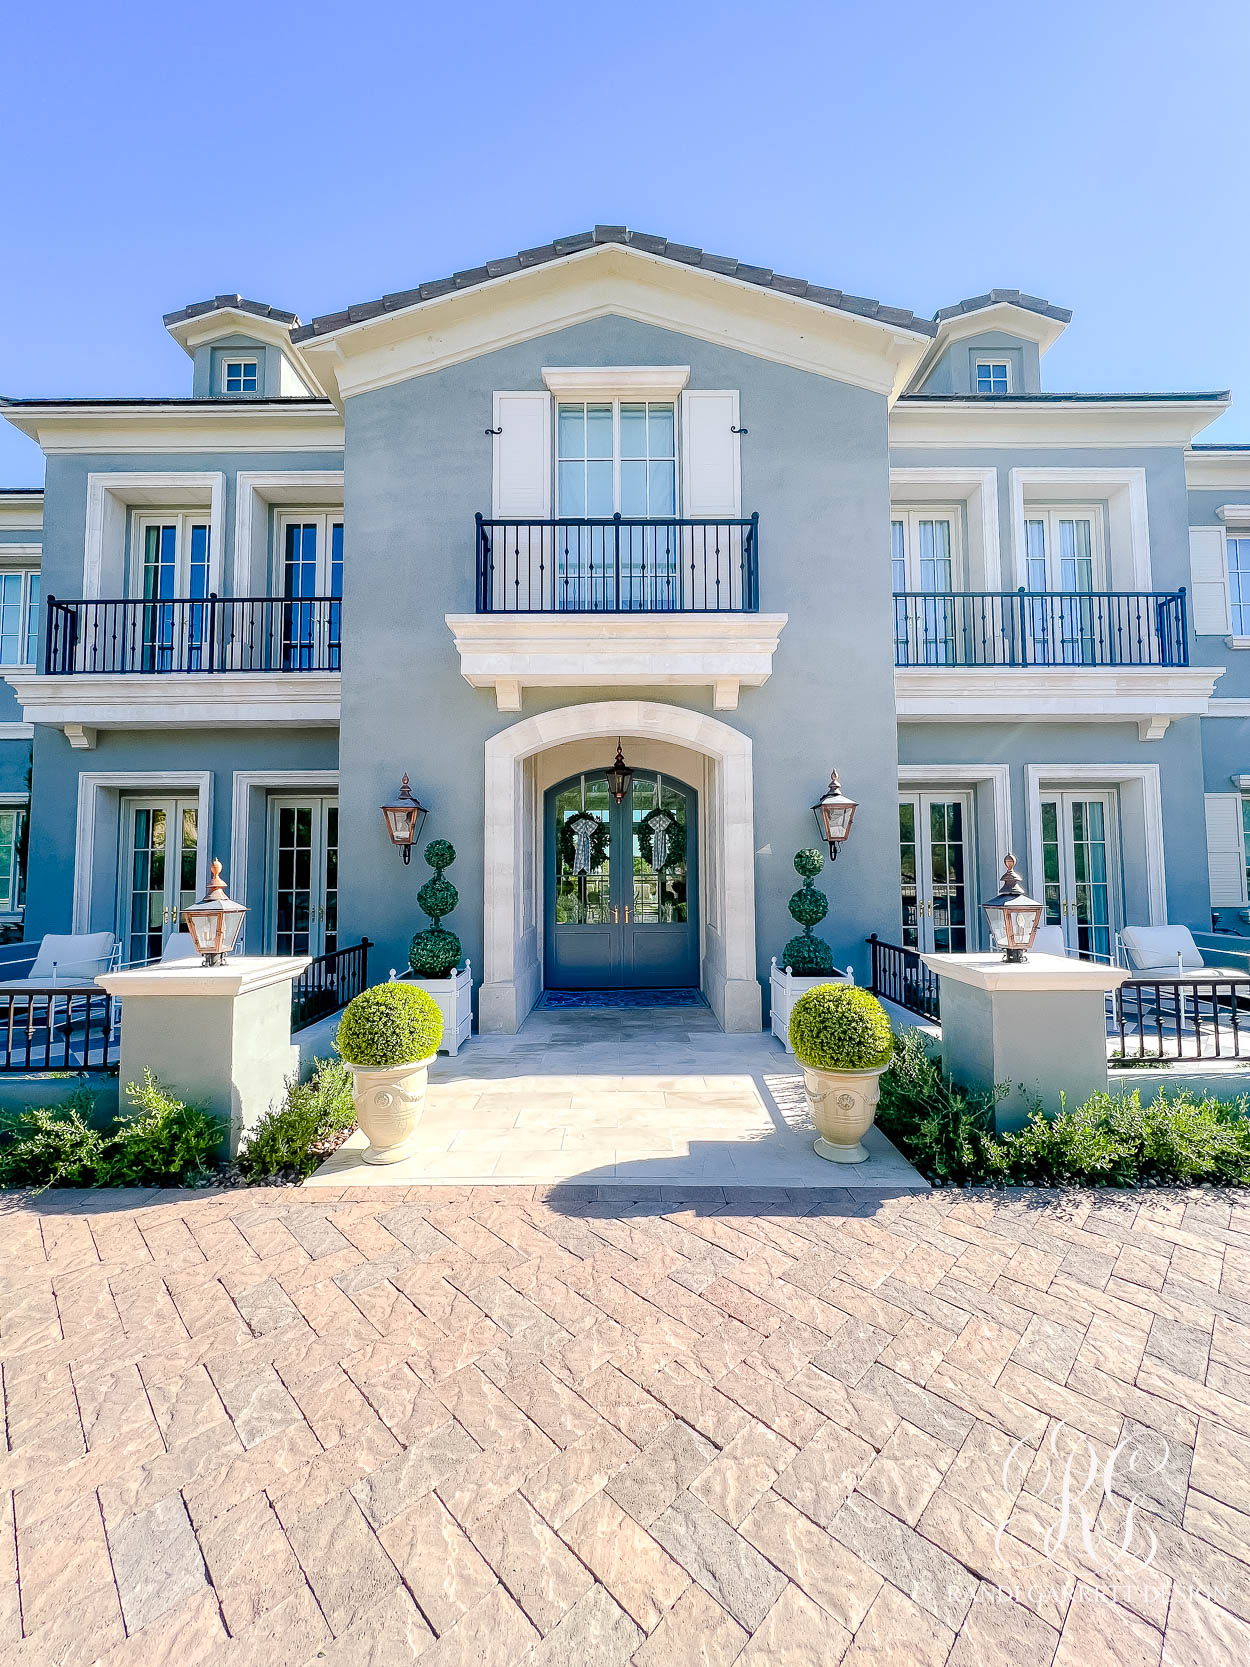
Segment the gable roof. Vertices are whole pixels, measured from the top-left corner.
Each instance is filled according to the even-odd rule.
[[[1067,324],[1073,316],[1071,311],[1054,305],[1043,299],[1023,293],[1017,289],[993,289],[988,292],[939,309],[935,315],[935,322],[940,324],[957,317],[1001,305],[1010,305]]]
[[[776,273],[771,269],[753,265],[621,226],[598,226],[591,230],[487,262],[483,265],[319,317],[291,331],[292,342],[301,342],[456,292],[478,287],[525,269],[557,261],[596,246],[618,244],[688,267],[694,267],[847,313],[928,336],[936,335],[937,324],[906,310]]]
[[[245,299],[236,294],[219,296],[191,304],[173,312],[163,315],[163,322],[166,327],[182,324],[218,311],[233,311],[240,312],[288,326],[297,326],[301,323],[297,314],[278,309],[267,303]]]

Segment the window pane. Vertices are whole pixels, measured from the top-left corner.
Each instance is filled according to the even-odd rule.
[[[647,455],[647,414],[645,404],[623,404],[620,408],[620,454],[622,459],[645,459]]]
[[[32,572],[28,577],[27,624],[27,642],[24,662],[31,665],[37,663],[41,621],[41,574]]]
[[[587,405],[586,410],[586,441],[588,458],[611,460],[613,455],[612,406],[608,405]]]
[[[557,454],[560,459],[576,459],[585,457],[585,432],[584,405],[561,404],[558,409],[557,428]]]
[[[649,456],[653,459],[675,459],[675,408],[668,404],[650,404],[648,408],[648,436]]]

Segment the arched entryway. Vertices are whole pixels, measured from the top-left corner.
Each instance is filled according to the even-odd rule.
[[[756,972],[752,747],[750,738],[717,718],[659,702],[616,699],[561,708],[524,719],[492,736],[485,745],[484,974],[479,1005],[479,1026],[485,1032],[514,1033],[541,994],[544,896],[543,799],[536,759],[571,742],[591,740],[637,740],[699,754],[705,766],[699,808],[702,836],[700,986],[725,1030],[754,1031],[761,1027],[761,991]]]

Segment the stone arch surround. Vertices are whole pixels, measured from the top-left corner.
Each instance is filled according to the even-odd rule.
[[[761,990],[756,971],[753,780],[751,738],[719,719],[680,707],[646,700],[609,700],[559,708],[521,720],[489,738],[485,745],[484,911],[484,977],[479,998],[479,1029],[487,1033],[515,1033],[538,998],[542,987],[536,904],[541,849],[535,849],[538,811],[533,759],[542,752],[571,741],[620,737],[675,743],[701,754],[710,762],[706,812],[709,839],[715,842],[702,965],[702,988],[724,1030],[748,1032],[761,1029]]]

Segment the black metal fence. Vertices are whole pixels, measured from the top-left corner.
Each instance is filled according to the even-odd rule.
[[[282,598],[269,597],[223,598],[212,594],[204,600],[123,599],[62,601],[50,596],[47,603],[46,666],[47,673],[145,674],[272,672],[332,672],[341,670],[341,599],[334,597]]]
[[[116,1032],[114,999],[101,989],[76,991],[50,986],[18,991],[0,989],[0,1072],[70,1071],[116,1067],[119,1054],[119,1038]]]
[[[1240,1009],[1239,1000],[1250,1002],[1250,983],[1218,980],[1133,980],[1122,983],[1109,999],[1109,1054],[1111,1062],[1151,1059],[1170,1060],[1250,1059],[1250,1014]]]
[[[758,514],[738,519],[632,519],[618,515],[603,519],[488,519],[477,515],[477,609],[478,613],[651,612],[707,612],[758,610]]]
[[[897,592],[894,597],[895,664],[899,666],[1184,666],[1188,664],[1186,592],[1183,588],[1177,592],[1141,593],[960,592],[956,593]]]
[[[368,987],[368,952],[372,945],[366,937],[357,944],[325,954],[313,960],[293,982],[291,1028],[296,1033],[345,1006],[353,997]]]
[[[866,940],[870,946],[871,966],[871,989],[874,994],[924,1018],[936,1021],[940,1018],[939,979],[924,963],[918,951],[913,948],[887,943],[874,934]]]

